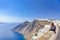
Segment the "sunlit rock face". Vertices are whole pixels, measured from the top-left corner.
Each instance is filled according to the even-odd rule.
[[[47,25],[51,24],[51,22],[44,20],[35,20],[31,22],[25,21],[24,23],[17,25],[14,29],[13,27],[13,31],[20,33],[22,33],[25,37],[27,40],[31,40],[32,35],[37,33],[39,29],[45,28],[44,27],[44,25],[47,24]]]

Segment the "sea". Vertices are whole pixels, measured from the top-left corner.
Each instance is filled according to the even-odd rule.
[[[20,23],[0,23],[0,40],[25,40],[24,36],[22,34],[11,31],[11,29],[12,29],[18,25]]]

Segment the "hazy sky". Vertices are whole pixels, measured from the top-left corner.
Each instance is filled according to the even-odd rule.
[[[52,19],[50,18],[55,19],[60,19],[60,0],[0,0],[0,21],[3,22],[22,22],[26,20],[29,20],[30,21],[37,18],[47,18]]]

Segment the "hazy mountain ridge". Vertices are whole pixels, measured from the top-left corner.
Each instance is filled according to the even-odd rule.
[[[0,22],[0,24],[6,24],[6,22]]]
[[[36,33],[36,31],[37,33],[39,29],[44,27],[45,24],[50,24],[52,23],[45,20],[35,20],[31,22],[25,21],[24,23],[20,24],[14,28],[13,27],[13,31],[20,33],[22,33],[25,37],[27,40],[31,40],[32,35]]]

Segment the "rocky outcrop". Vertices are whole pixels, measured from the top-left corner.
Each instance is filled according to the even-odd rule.
[[[31,40],[32,35],[37,33],[39,29],[43,28],[46,23],[47,25],[52,23],[45,20],[35,20],[31,22],[25,21],[24,23],[20,24],[14,28],[13,27],[13,31],[20,33],[21,33],[25,36],[26,40]]]

